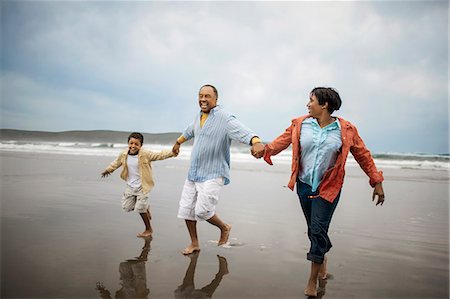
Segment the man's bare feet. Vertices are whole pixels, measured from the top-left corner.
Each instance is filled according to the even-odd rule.
[[[137,237],[145,238],[150,237],[151,237],[153,232],[149,230],[145,230],[144,232],[138,234]]]
[[[184,249],[181,253],[184,255],[189,255],[195,252],[196,252],[200,251],[200,247],[197,245],[191,245],[193,244],[190,245]]]
[[[225,224],[226,229],[221,230],[220,240],[218,242],[218,246],[220,246],[225,244],[229,241],[228,240],[230,233],[231,229],[231,225],[227,224]]]

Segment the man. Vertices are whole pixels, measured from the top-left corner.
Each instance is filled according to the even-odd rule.
[[[215,206],[217,205],[221,188],[230,182],[230,148],[231,140],[235,140],[252,146],[251,151],[255,157],[261,157],[264,152],[264,146],[261,141],[252,131],[237,120],[231,113],[227,112],[217,105],[218,93],[216,88],[211,85],[205,85],[200,88],[199,95],[199,105],[201,110],[194,120],[177,140],[173,147],[173,152],[178,153],[182,143],[195,137],[194,143],[191,155],[191,162],[187,179],[183,188],[178,213],[179,218],[185,219],[187,227],[192,243],[181,252],[186,255],[200,250],[196,227],[198,221],[206,221],[220,229],[220,238],[218,242],[219,247],[227,243],[232,225],[224,223],[215,212]]]

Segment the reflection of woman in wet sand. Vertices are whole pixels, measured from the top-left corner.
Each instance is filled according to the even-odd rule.
[[[198,250],[192,254],[188,256],[191,260],[182,283],[174,292],[175,298],[211,298],[213,294],[219,285],[224,275],[228,274],[228,265],[226,260],[224,257],[217,255],[219,262],[219,269],[213,280],[209,284],[204,287],[200,289],[195,289],[194,278],[197,261],[199,254]]]
[[[119,268],[120,278],[122,286],[115,294],[115,298],[147,298],[150,292],[148,288],[147,288],[146,271],[145,263],[147,260],[150,247],[151,238],[144,238],[145,242],[144,246],[140,255],[133,259],[129,259],[120,263]],[[102,298],[112,298],[110,292],[104,287],[102,283],[98,282],[96,287]]]

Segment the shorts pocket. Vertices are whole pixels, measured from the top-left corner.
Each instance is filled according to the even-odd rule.
[[[136,200],[136,196],[130,193],[124,192],[122,199],[122,209],[127,212],[133,211],[135,207]]]
[[[148,196],[146,195],[139,195],[141,196],[137,196],[137,202],[136,200],[135,210],[140,213],[142,213],[146,212],[149,206],[148,203]]]

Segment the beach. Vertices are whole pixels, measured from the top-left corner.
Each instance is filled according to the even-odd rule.
[[[231,183],[223,188],[217,208],[218,215],[232,226],[229,246],[217,247],[219,231],[207,223],[197,224],[202,249],[197,256],[183,256],[180,252],[189,242],[188,233],[183,220],[176,218],[180,194],[187,175],[189,160],[176,158],[152,163],[156,185],[150,195],[150,201],[154,234],[151,240],[137,239],[136,234],[144,229],[139,214],[121,211],[121,197],[126,183],[119,178],[120,170],[102,180],[99,175],[115,157],[0,151],[1,171],[1,298],[97,298],[106,297],[185,298],[205,296],[216,298],[305,298],[303,291],[309,274],[310,262],[306,260],[309,243],[306,233],[306,225],[296,194],[286,187],[290,174],[289,163],[270,166],[261,161],[247,162],[232,162]],[[324,298],[449,298],[449,180],[447,171],[391,168],[384,169],[386,201],[382,207],[375,207],[367,177],[357,166],[347,167],[344,188],[330,227],[330,236],[333,246],[329,254],[329,272],[333,275],[319,294]]]

